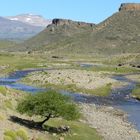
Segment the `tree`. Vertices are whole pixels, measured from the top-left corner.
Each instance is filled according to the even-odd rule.
[[[80,116],[80,115],[79,111],[77,107],[73,102],[68,96],[64,95],[61,94],[51,90],[51,91],[44,92],[42,93],[30,94],[26,96],[18,103],[17,109],[21,114],[25,114],[24,113],[30,116],[35,115],[39,115],[46,118],[46,119],[39,123],[41,126],[47,121],[51,118],[60,117],[61,117],[67,120],[75,120],[79,118]]]

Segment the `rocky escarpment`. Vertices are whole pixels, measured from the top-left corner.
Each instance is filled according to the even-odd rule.
[[[52,20],[52,24],[57,25],[55,26],[64,25],[70,25],[74,24],[72,25],[85,26],[91,26],[91,27],[95,25],[96,24],[90,23],[80,22],[76,21],[78,22],[66,19],[56,19],[58,18]]]
[[[140,3],[122,3],[119,9],[119,11],[135,11],[139,10],[140,12]]]

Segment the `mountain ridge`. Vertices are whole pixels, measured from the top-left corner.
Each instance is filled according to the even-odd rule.
[[[74,54],[88,55],[103,54],[110,55],[128,53],[139,53],[140,51],[140,45],[139,47],[140,41],[140,12],[139,10],[135,10],[129,9],[131,10],[120,10],[102,22],[96,25],[96,24],[87,23],[69,20],[70,19],[54,19],[52,20],[52,24],[48,25],[42,32],[21,44],[20,48],[19,46],[19,51],[24,51],[39,52],[43,53],[46,52],[52,54],[57,54],[61,55]]]
[[[17,21],[13,21],[5,18],[4,17],[0,17],[0,39],[13,40],[23,40],[31,37],[37,34],[43,30],[45,28],[40,27],[36,27],[36,26],[29,25],[25,23]]]
[[[18,21],[34,26],[45,27],[51,23],[51,20],[46,19],[42,16],[41,15],[29,14],[18,14],[20,15],[12,16],[4,17],[10,20]]]

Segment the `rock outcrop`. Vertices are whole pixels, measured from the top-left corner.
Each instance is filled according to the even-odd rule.
[[[83,22],[74,21],[66,19],[56,19],[58,18],[52,20],[52,24],[55,24],[56,26],[63,25],[72,25],[73,24],[81,26],[91,26],[91,27],[95,25],[96,24],[91,23],[87,23]]]
[[[140,3],[122,3],[119,9],[119,11],[135,11],[139,10],[140,12]]]

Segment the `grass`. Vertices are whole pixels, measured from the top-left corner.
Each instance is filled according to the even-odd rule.
[[[139,100],[140,100],[140,84],[138,84],[133,90],[131,96]]]
[[[9,136],[4,136],[3,140],[4,139],[5,140],[14,140]]]
[[[74,93],[78,92],[77,93],[79,92],[80,93],[93,95],[98,96],[108,96],[111,92],[111,85],[113,84],[110,83],[108,84],[107,84],[104,86],[94,89],[89,89],[79,88],[75,85],[77,84],[60,85],[51,84],[47,84],[47,86],[45,87],[50,88],[51,88],[55,90],[64,90]]]
[[[4,140],[8,140],[7,139],[9,140],[11,137],[11,140],[16,140],[16,136],[17,138],[16,133],[16,132],[12,130],[6,130],[4,133]]]
[[[84,60],[90,62],[96,63],[97,62],[102,63],[100,62],[107,63],[105,62],[104,62],[105,56],[103,57],[104,56],[89,57],[89,59],[86,58],[86,56],[82,57],[82,56],[78,58],[76,57],[75,59],[73,56],[67,60],[67,57],[65,62],[65,59],[56,59],[52,59],[50,55],[46,56],[38,53],[36,54],[29,54],[31,55],[24,53],[0,53],[0,66],[6,66],[6,68],[2,69],[0,67],[0,73],[6,75],[11,72],[17,70],[27,69],[30,68],[38,68],[47,67],[47,65],[52,65],[52,67],[59,67],[52,64],[57,64],[57,63],[61,64],[65,63],[70,65],[68,66],[59,66],[60,68],[65,67],[70,67],[78,69],[81,69],[81,67],[78,67],[78,65],[74,63],[78,61],[83,61],[84,63]],[[119,73],[137,72],[139,72],[140,71],[139,69],[128,67],[114,67],[107,65],[109,66],[99,66],[91,68],[83,68],[87,70],[97,71],[101,71]],[[110,60],[109,59],[108,57],[106,61]],[[116,57],[119,59],[120,61],[120,57]]]
[[[83,69],[96,72],[108,72],[106,73],[110,72],[115,74],[119,74],[130,73],[140,72],[140,69],[129,67],[125,66],[121,67],[115,66],[117,67],[113,66],[107,65],[109,66],[97,66],[86,68],[81,68]]]
[[[4,140],[18,140],[16,139],[25,140],[29,140],[28,137],[28,136],[27,132],[23,129],[20,129],[16,131],[12,130],[6,130],[4,133]]]
[[[102,138],[97,132],[96,130],[83,123],[75,121],[68,121],[60,119],[51,119],[53,120],[49,120],[47,125],[55,127],[64,126],[70,126],[70,132],[67,132],[69,133],[61,137],[64,137],[65,140],[101,140]],[[57,135],[55,136],[51,136],[49,137],[53,140],[58,140],[61,135]]]
[[[12,110],[13,109],[13,105],[11,101],[12,100],[5,100],[4,102],[4,106],[7,108]]]
[[[28,135],[26,131],[27,130],[21,129],[17,130],[16,133],[17,137],[23,138],[21,139],[23,140],[27,140],[28,139]]]
[[[3,121],[5,118],[1,113],[0,116],[0,121]]]
[[[127,53],[125,54],[120,54],[109,57],[108,58],[103,60],[104,63],[109,64],[117,64],[115,65],[122,64],[134,64],[135,65],[140,64],[140,60],[139,62],[140,58],[140,53]]]
[[[110,95],[111,91],[111,88],[112,84],[110,83],[108,84],[107,84],[104,86],[91,90],[87,90],[86,92],[92,94],[92,95],[101,96],[106,96]]]
[[[25,93],[23,92],[21,92],[17,90],[9,88],[2,86],[0,86],[0,92],[1,96],[0,109],[7,111],[8,111],[12,110],[12,112],[15,108],[17,100],[18,100],[23,96],[25,95],[21,93]],[[6,110],[9,109],[11,110]]]
[[[5,86],[0,86],[0,93],[4,95],[5,97],[7,93],[7,90]]]
[[[26,69],[31,68],[38,68],[43,67],[38,65],[41,63],[46,63],[46,58],[42,58],[38,55],[33,55],[21,54],[15,53],[17,54],[3,53],[1,54],[0,55],[0,66],[6,66],[6,68],[4,69],[0,69],[1,74],[4,74],[5,75],[13,71],[18,70]]]

